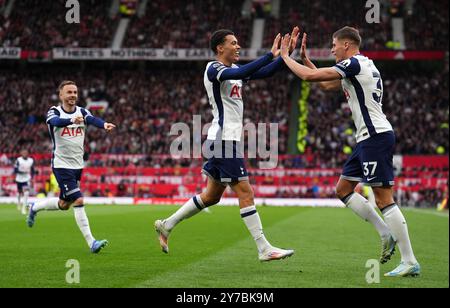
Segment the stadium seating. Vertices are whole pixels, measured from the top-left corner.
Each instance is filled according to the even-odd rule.
[[[90,152],[109,153],[145,153],[162,154],[169,153],[170,143],[174,138],[168,135],[172,124],[178,122],[192,123],[194,114],[201,114],[203,124],[209,123],[212,117],[203,84],[203,67],[192,70],[173,70],[169,72],[163,68],[147,72],[125,71],[120,70],[112,73],[97,71],[71,74],[71,78],[79,81],[82,105],[89,101],[107,99],[111,106],[103,117],[119,125],[117,132],[105,138],[103,132],[93,129],[88,134],[88,148]],[[5,127],[0,133],[1,147],[0,152],[7,153],[18,152],[24,143],[31,146],[31,152],[47,152],[51,147],[47,134],[44,118],[49,107],[58,103],[55,89],[60,81],[67,77],[63,74],[48,69],[40,72],[19,74],[8,72],[8,78],[2,76],[0,100],[0,120]],[[289,83],[287,79],[289,75],[279,75],[275,91],[268,89],[268,81],[255,81],[247,84],[245,90],[249,108],[245,114],[245,121],[256,123],[280,123],[281,141],[280,150],[285,154],[287,146],[287,118],[289,103],[286,99]],[[21,131],[15,143],[2,142],[19,129]]]
[[[75,27],[66,22],[66,13],[65,0],[44,1],[40,1],[38,5],[30,5],[29,1],[20,0],[15,2],[11,15],[7,18],[0,15],[0,46],[7,47],[20,47],[27,50],[48,50],[54,47],[89,47],[93,48],[110,47],[117,22],[117,18],[110,18],[108,15],[108,7],[109,1],[99,1],[91,0],[83,1],[80,5],[80,25]],[[50,16],[53,18],[43,19],[42,16]]]
[[[243,47],[250,47],[253,17],[264,17],[266,21],[263,43],[263,47],[270,47],[277,32],[288,33],[294,25],[298,25],[310,34],[308,46],[318,48],[330,48],[330,34],[344,25],[356,26],[364,39],[363,50],[383,50],[389,48],[388,42],[392,40],[391,17],[387,6],[383,5],[380,23],[374,25],[366,22],[365,18],[367,10],[360,0],[352,0],[341,2],[331,1],[281,0],[280,18],[273,17],[268,12],[264,14],[242,14],[243,0],[216,1],[210,0],[182,1],[178,0],[149,0],[144,16],[136,15],[131,18],[131,22],[127,30],[123,47],[158,48],[207,48],[209,35],[216,28],[230,28],[237,34]],[[111,1],[85,0],[81,2],[81,22],[79,27],[71,27],[65,20],[65,0],[49,1],[40,2],[38,6],[30,5],[26,0],[16,0],[10,17],[0,16],[0,47],[20,47],[30,50],[48,50],[54,47],[110,47],[116,30],[120,16],[118,11],[110,15]],[[448,1],[436,1],[416,0],[411,8],[402,6],[402,16],[405,22],[405,30],[406,48],[416,50],[448,50]],[[44,22],[39,17],[45,15],[54,17]],[[89,6],[89,15],[84,12]]]
[[[89,129],[87,150],[91,153],[134,154],[141,153],[168,154],[173,137],[168,135],[171,125],[177,122],[192,123],[194,113],[201,115],[203,125],[209,123],[212,117],[203,86],[203,66],[182,69],[178,66],[168,71],[163,68],[142,72],[126,70],[109,71],[105,70],[89,70],[70,74],[73,79],[77,80],[81,90],[80,102],[84,106],[88,101],[108,100],[111,106],[102,116],[119,126],[115,133],[105,136],[101,130]],[[448,151],[448,101],[448,76],[446,72],[422,75],[388,74],[384,79],[384,109],[395,129],[398,142],[396,154],[435,154],[439,146]],[[33,153],[44,153],[50,151],[51,147],[45,123],[45,115],[49,107],[59,102],[55,88],[67,75],[52,69],[21,73],[5,71],[0,75],[0,119],[3,128],[0,133],[1,148],[0,153],[18,153],[25,144]],[[339,167],[345,161],[344,146],[354,146],[351,113],[342,94],[324,92],[314,85],[311,90],[308,123],[308,154],[312,151],[320,157],[314,162],[314,166]],[[279,123],[279,154],[287,153],[290,99],[289,92],[290,74],[281,73],[269,80],[253,81],[245,85],[244,92],[245,107],[244,122],[263,123]],[[15,143],[7,142],[11,135],[17,136]],[[303,166],[309,162],[302,161]]]
[[[448,71],[412,76],[408,74],[396,72],[383,75],[384,92],[383,103],[383,109],[395,130],[397,141],[396,153],[403,154],[435,154],[439,145],[448,150],[448,103]],[[340,164],[345,157],[340,157],[339,153],[346,146],[353,146],[355,142],[353,136],[353,127],[350,110],[345,102],[345,97],[341,94],[323,92],[317,85],[312,85],[310,101],[314,102],[310,108],[308,117],[309,143],[316,153],[326,161],[333,161],[337,160]]]
[[[251,35],[252,21],[250,17],[245,17],[241,16],[240,11],[244,1],[242,0],[220,1],[208,0],[199,0],[186,2],[181,0],[157,0],[149,2],[145,15],[142,17],[135,16],[132,20],[125,42],[124,46],[130,48],[134,47],[149,48],[208,48],[211,31],[222,28],[232,29],[239,38],[239,42],[242,47],[249,47]]]
[[[117,176],[134,176],[144,168],[177,167],[150,183],[108,182],[106,178],[87,176],[84,189],[91,195],[116,195],[157,196],[161,194],[184,194],[177,190],[178,183],[166,183],[165,175],[175,179],[184,167],[190,174],[182,176],[188,194],[202,189],[202,180],[197,176],[202,159],[174,159],[167,156],[174,137],[168,134],[173,123],[182,122],[191,125],[194,113],[201,116],[203,125],[209,123],[212,117],[203,84],[204,62],[175,63],[171,62],[132,63],[120,64],[91,62],[92,66],[75,61],[68,63],[8,65],[0,67],[0,167],[10,168],[13,158],[26,146],[34,156],[43,154],[37,163],[42,172],[37,179],[42,187],[49,172],[51,144],[44,118],[49,107],[58,103],[57,86],[64,79],[74,79],[80,87],[80,103],[83,107],[89,102],[107,101],[109,105],[105,113],[92,111],[119,126],[114,133],[106,135],[100,130],[89,128],[86,149],[89,154],[88,165],[93,170],[114,170]],[[242,47],[250,48],[253,18],[266,18],[262,47],[270,47],[277,32],[288,33],[295,24],[309,33],[309,47],[330,48],[330,34],[344,24],[358,27],[364,39],[363,50],[386,50],[388,41],[392,39],[391,17],[384,6],[380,24],[370,25],[364,20],[365,10],[358,0],[339,2],[281,0],[280,19],[256,7],[251,15],[240,12],[245,0],[198,0],[186,2],[179,0],[157,0],[148,2],[145,14],[132,16],[126,32],[123,48],[207,48],[210,32],[220,27],[234,29]],[[290,122],[294,76],[286,71],[268,80],[254,81],[244,84],[244,123],[279,123],[279,170],[322,170],[319,174],[275,176],[258,172],[258,159],[249,159],[248,163],[257,194],[263,196],[296,197],[334,197],[334,184],[354,142],[351,114],[343,94],[322,92],[317,85],[311,85],[308,109],[306,151],[302,156],[287,156],[290,133]],[[397,139],[396,154],[430,155],[449,153],[448,105],[448,62],[441,67],[422,71],[422,65],[408,63],[403,69],[383,71],[384,89],[383,108],[394,127]],[[23,0],[15,0],[10,17],[0,13],[0,47],[20,47],[25,50],[46,51],[56,47],[110,48],[120,17],[117,13],[110,14],[111,1],[82,0],[81,25],[75,28],[65,22],[65,0],[41,1],[36,7]],[[404,7],[406,47],[415,50],[448,50],[448,1],[415,0],[411,9]],[[441,198],[438,188],[443,183],[430,180],[431,186],[416,179],[448,179],[448,167],[404,167],[400,174],[400,185],[407,186],[408,198],[416,201]],[[12,185],[12,178],[7,175],[1,185]],[[41,19],[44,14],[55,18]],[[406,66],[414,66],[413,73]]]
[[[149,160],[147,155],[141,154],[136,155],[92,154],[83,173],[82,189],[86,196],[108,197],[110,196],[140,198],[188,198],[194,194],[201,192],[204,187],[205,178],[200,176],[202,160],[173,160],[169,155],[155,155]],[[257,196],[264,198],[335,198],[335,187],[341,172],[340,168],[323,168],[319,166],[314,168],[301,168],[295,167],[285,168],[282,164],[275,169],[266,170],[249,167],[250,180]],[[396,197],[406,204],[417,206],[434,206],[443,199],[448,182],[448,157],[442,156],[404,156],[402,167],[398,171],[396,179]],[[37,167],[37,174],[34,180],[34,190],[39,191],[45,190],[52,171],[48,164],[52,154],[33,154]],[[16,187],[11,171],[11,165],[14,158],[3,155],[0,158],[0,184],[4,195],[15,195]],[[279,158],[282,162],[293,160],[306,159],[298,156],[288,156],[284,155]],[[234,196],[231,191],[227,190],[224,196],[229,197]],[[316,156],[306,158],[313,161]]]
[[[405,18],[405,35],[407,48],[413,50],[449,50],[448,22],[449,18],[449,1],[425,1],[423,0],[414,2],[413,10],[407,12]]]
[[[299,25],[301,29],[309,34],[308,43],[309,47],[320,48],[331,48],[331,34],[338,29],[346,25],[352,26],[358,28],[362,37],[366,38],[362,46],[363,50],[381,50],[386,49],[385,44],[391,37],[391,29],[388,19],[383,18],[380,23],[375,25],[367,23],[365,19],[367,9],[361,5],[361,1],[356,0],[344,1],[327,1],[326,3],[318,1],[307,1],[283,0],[281,2],[280,15],[282,18],[271,17],[267,22],[265,31],[264,46],[268,47],[272,45],[273,38],[278,32],[285,33],[289,33],[293,25]]]

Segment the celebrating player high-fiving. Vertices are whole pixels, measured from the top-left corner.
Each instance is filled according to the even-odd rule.
[[[306,44],[307,34],[303,35],[300,53],[304,66],[298,63],[290,57],[290,35],[286,34],[283,38],[281,45],[281,55],[288,67],[301,79],[319,83],[323,89],[336,90],[342,88],[347,98],[356,128],[356,147],[344,166],[342,174],[336,188],[337,195],[347,207],[351,208],[358,216],[373,224],[381,238],[382,247],[380,263],[389,261],[394,252],[397,243],[402,259],[399,267],[384,275],[390,277],[418,276],[421,270],[413,252],[405,218],[393,198],[394,173],[393,160],[395,145],[395,135],[392,127],[382,110],[383,84],[381,75],[372,60],[360,54],[361,37],[357,29],[350,27],[344,27],[333,34],[331,51],[337,63],[334,67],[318,68],[306,56]],[[372,187],[377,205],[384,217],[384,221],[375,211],[367,200],[354,189],[359,182]]]
[[[208,178],[207,189],[201,194],[193,197],[171,216],[163,220],[154,221],[162,251],[169,253],[168,238],[171,232],[179,222],[195,215],[204,209],[218,203],[228,185],[236,193],[239,200],[240,215],[257,245],[259,261],[267,261],[283,259],[293,255],[295,251],[288,249],[283,249],[272,246],[265,236],[260,218],[255,206],[253,191],[249,182],[249,178],[241,150],[241,138],[243,126],[243,102],[241,92],[244,81],[260,79],[271,77],[284,66],[279,49],[281,38],[279,33],[275,38],[270,52],[258,59],[245,65],[240,66],[236,64],[239,60],[240,45],[233,31],[222,29],[213,33],[210,42],[210,46],[217,59],[207,64],[204,75],[204,84],[208,95],[214,118],[208,133],[207,146],[214,154],[203,167],[202,171]],[[294,50],[300,29],[296,26],[292,32],[293,39],[290,43],[290,53]],[[223,152],[232,154],[223,156]]]

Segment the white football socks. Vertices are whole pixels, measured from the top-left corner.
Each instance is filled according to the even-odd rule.
[[[32,210],[35,212],[38,212],[43,210],[52,211],[59,210],[59,206],[58,205],[59,199],[57,198],[49,198],[51,199],[46,199],[42,201],[34,203]]]
[[[93,236],[92,235],[89,224],[89,221],[85,211],[84,206],[79,206],[81,207],[74,207],[74,214],[77,224],[87,243],[89,247],[90,248],[91,248],[93,243],[95,240]]]
[[[258,213],[255,206],[251,206],[239,210],[242,218],[244,222],[251,234],[257,246],[258,252],[261,253],[268,249],[272,247],[265,237],[263,231],[262,224]]]
[[[370,222],[375,228],[381,237],[386,237],[390,235],[390,231],[388,226],[377,213],[373,207],[369,202],[369,201],[362,196],[358,193],[354,192],[353,194],[349,196],[344,200],[343,200],[347,207],[349,207],[353,212],[366,221]]]
[[[22,203],[21,202],[22,198],[21,200],[21,195],[19,192],[18,197],[17,209],[20,211],[21,209],[21,205]]]
[[[417,263],[416,259],[413,252],[412,247],[409,236],[408,229],[405,218],[399,208],[396,204],[392,204],[383,209],[382,213],[388,226],[397,242],[401,255],[402,261],[411,265]]]
[[[170,232],[177,224],[183,220],[191,217],[200,212],[204,208],[205,208],[204,204],[199,195],[197,195],[190,199],[170,217],[164,220],[164,227]]]
[[[26,209],[28,202],[29,195],[29,191],[25,191],[24,194],[23,203],[22,201],[22,206],[21,210],[24,215],[26,213]]]

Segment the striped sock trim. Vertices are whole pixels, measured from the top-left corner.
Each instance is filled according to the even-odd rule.
[[[257,213],[257,211],[255,210],[251,211],[249,211],[249,212],[241,214],[241,217],[244,218],[252,215]]]
[[[383,215],[389,211],[391,209],[397,206],[397,204],[395,203],[388,205],[382,209],[380,210]]]
[[[241,218],[244,218],[252,215],[257,213],[256,208],[257,207],[253,206],[247,208],[241,209]]]
[[[201,211],[203,208],[203,202],[201,202],[201,198],[197,196],[194,196],[193,199],[193,201],[197,208]],[[200,203],[199,201],[200,199]]]
[[[355,192],[351,192],[351,193],[342,198],[341,197],[341,201],[345,204],[347,204],[347,203],[351,197],[354,193]]]

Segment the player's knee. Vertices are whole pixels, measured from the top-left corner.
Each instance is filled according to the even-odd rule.
[[[249,191],[242,192],[239,197],[240,203],[242,204],[249,205],[253,205],[254,203],[254,194],[253,190],[249,190]]]
[[[393,199],[393,198],[388,197],[386,198],[377,198],[376,196],[375,200],[376,204],[379,209],[385,208],[385,207],[394,203],[395,203]]]
[[[58,206],[60,210],[65,211],[69,210],[70,208],[71,203],[63,200],[59,200]]]
[[[73,202],[73,206],[75,207],[79,207],[84,205],[84,199],[81,197],[77,199]]]
[[[391,204],[394,203],[394,200],[392,195],[389,190],[388,190],[381,188],[374,188],[373,191],[374,191],[375,201],[379,209],[386,207],[386,206]]]
[[[376,197],[375,200],[375,202],[378,208],[379,206],[379,208],[383,207],[383,200],[379,198]]]
[[[352,192],[353,191],[349,191],[349,189],[346,189],[339,185],[338,184],[335,188],[335,193],[338,198],[342,200],[344,198]]]
[[[201,199],[205,207],[209,207],[219,203],[222,197],[218,196],[204,195],[206,196],[201,196]]]

